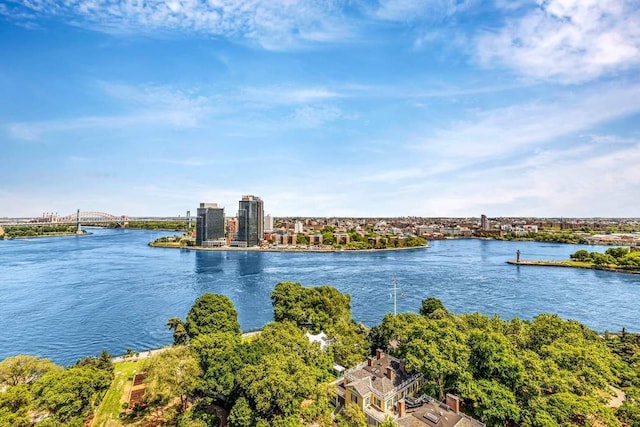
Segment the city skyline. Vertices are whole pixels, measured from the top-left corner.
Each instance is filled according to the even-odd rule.
[[[585,1],[413,1],[401,0],[316,2],[288,1],[222,1],[213,3],[166,1],[150,3],[91,1],[66,4],[38,0],[0,4],[0,143],[3,161],[0,170],[0,217],[34,216],[48,210],[67,215],[79,208],[133,216],[171,216],[195,209],[199,201],[214,200],[233,212],[239,194],[260,194],[272,216],[368,217],[475,217],[482,213],[490,217],[637,217],[640,210],[640,12],[631,0]]]

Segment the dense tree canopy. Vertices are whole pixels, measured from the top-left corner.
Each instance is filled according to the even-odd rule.
[[[179,400],[179,411],[171,423],[180,427],[200,427],[218,425],[210,404],[215,401],[229,410],[230,427],[267,426],[333,426],[330,384],[334,379],[333,364],[338,361],[348,368],[361,362],[370,351],[379,348],[405,359],[408,369],[423,374],[425,384],[420,392],[442,399],[447,392],[460,395],[464,411],[491,426],[551,427],[556,426],[607,426],[640,427],[640,335],[623,332],[598,334],[575,321],[565,320],[556,315],[541,314],[529,322],[515,318],[509,321],[476,313],[459,315],[448,312],[439,300],[430,297],[422,303],[421,313],[389,314],[368,333],[351,319],[349,297],[330,287],[305,288],[295,283],[285,282],[276,286],[273,296],[275,321],[265,326],[261,333],[250,338],[240,337],[235,308],[227,297],[205,294],[195,302],[184,324],[178,319],[170,319],[169,326],[176,330],[181,324],[188,335],[185,345],[177,345],[145,361],[148,389],[145,399],[153,407],[163,407]],[[44,427],[62,425],[81,426],[98,402],[111,381],[112,367],[109,355],[105,353],[97,357],[87,357],[66,370],[44,359],[21,356],[0,361],[0,426],[32,426],[34,414],[45,417],[38,423]],[[364,427],[364,414],[356,407],[348,404],[335,420],[338,427]],[[628,398],[619,409],[606,407],[611,385],[623,389]],[[304,335],[308,330],[324,330],[329,336],[325,350]],[[387,419],[382,425],[394,425]]]
[[[456,316],[439,308],[428,310],[432,317],[419,316],[409,313],[385,316],[382,323],[371,331],[371,338],[375,345],[406,359],[408,367],[421,372],[425,378],[425,391],[441,399],[447,391],[461,396],[469,413],[490,425],[507,425],[513,423],[525,426],[580,425],[617,425],[613,411],[604,405],[601,396],[612,385],[624,385],[624,377],[629,383],[636,375],[629,372],[629,364],[622,360],[607,347],[607,343],[596,333],[577,322],[564,320],[556,315],[542,314],[530,322],[514,319],[509,321],[477,314]],[[635,404],[627,404],[617,412],[621,418],[634,413]],[[615,339],[621,352],[625,346]],[[628,353],[637,354],[635,347]],[[435,306],[432,301],[427,301],[429,306]]]
[[[237,318],[237,312],[232,302],[224,295],[206,293],[197,299],[188,314],[186,320],[186,330],[190,338],[194,338],[199,335],[214,333],[225,333],[240,334],[240,327]]]
[[[317,333],[322,331],[329,336],[330,352],[336,363],[346,366],[351,366],[357,364],[365,358],[369,348],[366,338],[366,330],[352,321],[349,295],[340,293],[337,289],[329,286],[313,287],[303,287],[300,283],[282,282],[277,284],[271,296],[274,309],[274,318],[276,322],[292,321],[299,326]]]
[[[350,295],[341,293],[331,286],[309,287],[303,287],[300,283],[282,282],[276,285],[271,295],[274,311],[274,320],[277,322],[285,320],[290,320],[315,332],[325,330],[337,322],[342,321],[351,321]]]
[[[9,357],[0,362],[0,385],[15,386],[21,384],[31,384],[46,373],[52,370],[61,370],[62,368],[56,365],[50,360],[27,355],[18,355],[13,357]]]
[[[145,395],[145,400],[151,403],[165,405],[174,397],[180,397],[180,410],[186,409],[188,398],[194,394],[202,372],[193,351],[185,346],[176,346],[153,356],[146,360],[144,367],[146,374],[147,391]]]
[[[633,270],[640,268],[640,251],[630,251],[629,248],[623,247],[617,247],[613,248],[608,248],[605,253],[595,252],[590,253],[585,250],[579,250],[569,256],[573,260],[591,263],[598,266],[604,266],[626,268]]]
[[[111,382],[111,377],[108,371],[98,369],[92,366],[84,366],[80,367],[74,367],[64,370],[58,370],[50,371],[33,384],[32,391],[37,407],[41,408],[50,413],[53,420],[69,426],[82,426],[85,419],[91,411],[98,398],[109,386]]]

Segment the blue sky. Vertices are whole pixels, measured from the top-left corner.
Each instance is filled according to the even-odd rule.
[[[179,215],[203,201],[222,203],[232,215],[242,194],[257,194],[265,200],[265,210],[277,216],[480,216],[640,216],[640,7],[636,0],[412,0],[267,0],[149,1],[129,0],[3,0],[0,9],[0,216],[36,216],[44,212],[72,213],[76,208],[128,215]]]

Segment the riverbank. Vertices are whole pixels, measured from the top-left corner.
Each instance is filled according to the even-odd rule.
[[[351,253],[354,252],[379,252],[405,250],[412,250],[429,248],[430,245],[410,247],[397,247],[378,249],[358,249],[336,248],[325,248],[317,249],[288,247],[276,248],[246,247],[248,248],[227,246],[221,247],[202,247],[181,245],[176,242],[150,242],[148,245],[155,248],[165,248],[182,249],[196,251],[233,251],[256,252],[285,252],[308,253],[322,253],[345,252]]]
[[[0,236],[0,240],[27,240],[43,238],[62,237],[91,235],[92,233],[83,230],[81,233],[74,232],[70,232],[48,233],[39,235],[29,236],[28,235],[22,236],[15,236],[7,237],[6,235]]]
[[[597,270],[619,273],[632,274],[640,274],[640,270],[617,267],[613,267],[598,265],[586,262],[568,260],[552,261],[554,260],[542,261],[519,261],[511,260],[506,262],[508,264],[520,266],[556,267],[573,268]]]

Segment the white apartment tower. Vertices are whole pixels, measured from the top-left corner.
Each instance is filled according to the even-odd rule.
[[[273,218],[271,214],[267,214],[265,217],[264,221],[264,225],[265,229],[264,232],[267,233],[272,233],[273,231]]]

